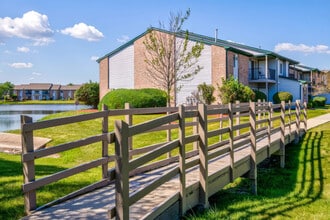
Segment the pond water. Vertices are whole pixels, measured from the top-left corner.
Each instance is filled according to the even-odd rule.
[[[20,123],[20,115],[27,115],[33,118],[33,121],[37,121],[47,115],[60,112],[76,110],[90,108],[86,105],[64,104],[46,104],[44,105],[0,105],[0,132],[11,130],[20,129],[21,124]]]

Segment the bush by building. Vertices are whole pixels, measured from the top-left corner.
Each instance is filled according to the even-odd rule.
[[[276,104],[281,103],[281,101],[289,102],[290,100],[292,103],[293,98],[292,94],[288,92],[278,92],[274,94],[273,97],[273,102]]]
[[[107,105],[109,109],[122,109],[125,107],[125,103],[130,103],[131,107],[134,108],[160,107],[165,107],[167,99],[166,98],[166,93],[162,90],[150,88],[146,88],[144,89],[118,89],[111,91],[104,96],[100,102],[98,107],[100,111],[103,104]]]
[[[321,107],[325,106],[327,99],[326,97],[320,96],[316,96],[312,99],[313,107]]]
[[[254,101],[258,101],[259,100],[264,101],[262,100],[267,100],[267,98],[266,94],[262,92],[257,90],[253,90],[254,94],[255,92],[255,97]]]
[[[220,87],[218,84],[219,96],[220,98],[222,103],[225,104],[230,103],[234,103],[235,101],[246,102],[250,101],[255,99],[255,94],[251,88],[239,82],[238,80],[231,76],[230,78],[226,80],[222,77],[222,84]]]

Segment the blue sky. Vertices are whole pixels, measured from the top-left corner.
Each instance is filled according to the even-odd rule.
[[[167,24],[170,12],[186,11],[190,7],[191,15],[184,25],[184,29],[203,35],[214,36],[215,28],[219,30],[219,38],[273,51],[287,57],[298,61],[305,65],[321,69],[330,69],[330,1],[326,0],[219,0],[205,0],[201,1],[193,0],[142,0],[138,1],[84,0],[59,0],[53,1],[31,0],[0,0],[0,83],[7,81],[17,84],[46,82],[64,84],[72,83],[77,84],[84,83],[90,80],[98,82],[99,78],[98,64],[95,60],[145,31],[150,26],[159,27],[159,20]]]

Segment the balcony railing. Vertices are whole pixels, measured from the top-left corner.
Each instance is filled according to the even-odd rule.
[[[265,70],[261,68],[250,68],[249,71],[249,80],[255,80],[266,79],[275,80],[275,69],[268,69],[268,78],[266,77]]]

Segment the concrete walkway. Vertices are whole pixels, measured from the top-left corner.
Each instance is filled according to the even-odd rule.
[[[22,151],[22,147],[21,136],[20,134],[16,134],[6,133],[0,132],[0,152],[3,152],[13,154],[20,154]],[[52,140],[51,139],[38,137],[34,137],[33,141],[34,141],[35,150],[38,149],[45,147],[47,143],[48,143]]]
[[[87,194],[80,196],[57,205],[34,212],[32,215],[24,217],[23,219],[62,219],[60,220],[69,219],[108,219],[108,211],[114,206],[115,196],[115,189],[114,184],[110,184],[109,186],[99,189]],[[135,204],[130,207],[130,219],[143,219],[143,216],[137,214],[143,209],[152,209],[160,202],[156,201],[158,197],[165,197],[179,190],[173,186],[180,186],[176,183],[174,184],[171,182],[179,180],[174,179],[163,185],[162,189],[150,194],[141,200],[140,204]],[[141,174],[131,178],[130,193],[132,193],[136,190],[143,187],[168,171],[169,167],[165,167],[143,174]],[[309,119],[307,123],[308,129],[313,128],[325,123],[330,122],[330,114],[326,114],[315,118]],[[193,173],[196,172],[192,170],[187,173],[187,185],[194,181],[196,182],[198,178],[198,173]],[[216,161],[216,163],[211,162],[209,166],[209,172],[212,172],[213,166],[219,168],[219,166],[228,166],[228,161]],[[237,150],[235,153],[246,150],[242,148],[241,150]],[[235,155],[236,160],[240,160],[237,156]],[[227,157],[223,157],[223,160],[228,159]],[[243,154],[247,156],[247,153]]]
[[[323,115],[312,118],[307,120],[307,128],[308,130],[318,126],[325,123],[330,122],[330,113]]]

